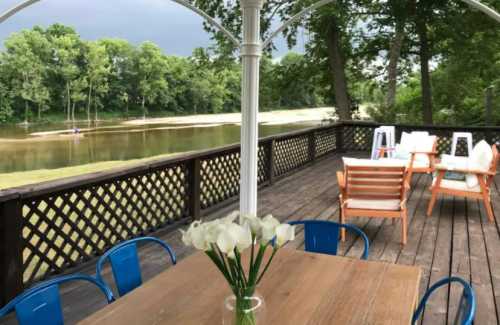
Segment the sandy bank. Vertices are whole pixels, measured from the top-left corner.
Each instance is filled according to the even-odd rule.
[[[331,107],[325,107],[321,108],[315,108],[291,110],[286,110],[267,112],[263,112],[259,114],[259,123],[268,124],[272,125],[305,122],[319,121],[330,118],[330,114],[335,110]],[[123,122],[124,125],[140,125],[163,124],[241,124],[241,113],[227,113],[225,114],[209,114],[159,118],[144,119],[139,119]]]

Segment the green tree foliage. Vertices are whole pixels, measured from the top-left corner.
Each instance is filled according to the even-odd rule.
[[[56,24],[44,29],[39,27],[14,34],[5,42],[5,50],[0,55],[0,123],[24,121],[29,122],[51,118],[64,119],[71,122],[77,119],[98,120],[104,113],[116,116],[163,115],[236,112],[240,111],[241,81],[241,68],[238,60],[231,58],[223,48],[195,49],[192,56],[188,58],[164,55],[158,46],[150,42],[146,42],[137,47],[124,40],[114,39],[104,39],[96,41],[83,41],[74,29],[60,24]],[[290,54],[277,63],[266,57],[266,67],[262,74],[263,83],[261,109],[289,108],[309,106],[315,106],[323,102],[319,84],[305,57],[297,54]]]

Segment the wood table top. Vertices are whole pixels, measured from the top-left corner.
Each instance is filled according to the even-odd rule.
[[[409,324],[418,299],[418,291],[421,274],[420,268],[377,262],[370,262],[342,257],[308,253],[301,251],[283,248],[276,256],[268,272],[262,281],[258,290],[265,299],[267,324]],[[81,324],[214,324],[221,324],[223,299],[230,295],[230,290],[223,277],[205,254],[200,252],[181,261],[175,266],[160,274],[132,292],[87,318]]]

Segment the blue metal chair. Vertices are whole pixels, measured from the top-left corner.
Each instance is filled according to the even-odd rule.
[[[417,321],[422,313],[429,298],[434,291],[443,286],[456,282],[460,283],[463,287],[463,293],[461,297],[458,310],[454,320],[453,324],[458,325],[471,325],[474,318],[476,306],[476,300],[474,291],[472,287],[466,281],[461,278],[457,277],[448,277],[440,280],[430,287],[425,294],[422,299],[418,307],[413,316],[412,324],[416,324]]]
[[[365,233],[356,226],[348,224],[340,224],[335,222],[323,220],[302,220],[298,221],[292,221],[288,224],[295,225],[304,225],[305,237],[305,250],[308,252],[319,253],[333,255],[337,255],[340,230],[342,228],[358,233],[363,238],[365,247],[362,259],[368,259],[369,247],[369,241]]]
[[[0,310],[0,318],[14,311],[16,312],[17,319],[20,325],[57,324],[64,324],[59,291],[59,285],[66,282],[80,280],[90,282],[99,288],[104,294],[108,303],[114,302],[114,298],[110,289],[104,284],[92,277],[80,274],[75,274],[56,278],[42,283],[32,288],[27,290],[15,298],[2,308]]]
[[[142,284],[142,278],[137,249],[137,242],[153,242],[158,244],[166,250],[170,256],[171,260],[174,265],[176,264],[176,257],[173,251],[166,243],[159,239],[152,237],[141,237],[120,243],[109,250],[102,256],[98,260],[96,268],[96,276],[98,280],[104,283],[102,276],[102,269],[105,262],[109,259],[115,281],[120,297],[125,295]]]

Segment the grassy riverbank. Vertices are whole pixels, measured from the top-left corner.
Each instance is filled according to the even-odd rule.
[[[135,165],[149,161],[176,155],[177,154],[168,154],[148,158],[123,161],[108,161],[81,165],[54,169],[46,169],[18,172],[0,174],[0,190],[32,184],[55,180],[63,178],[104,171],[116,168]]]

